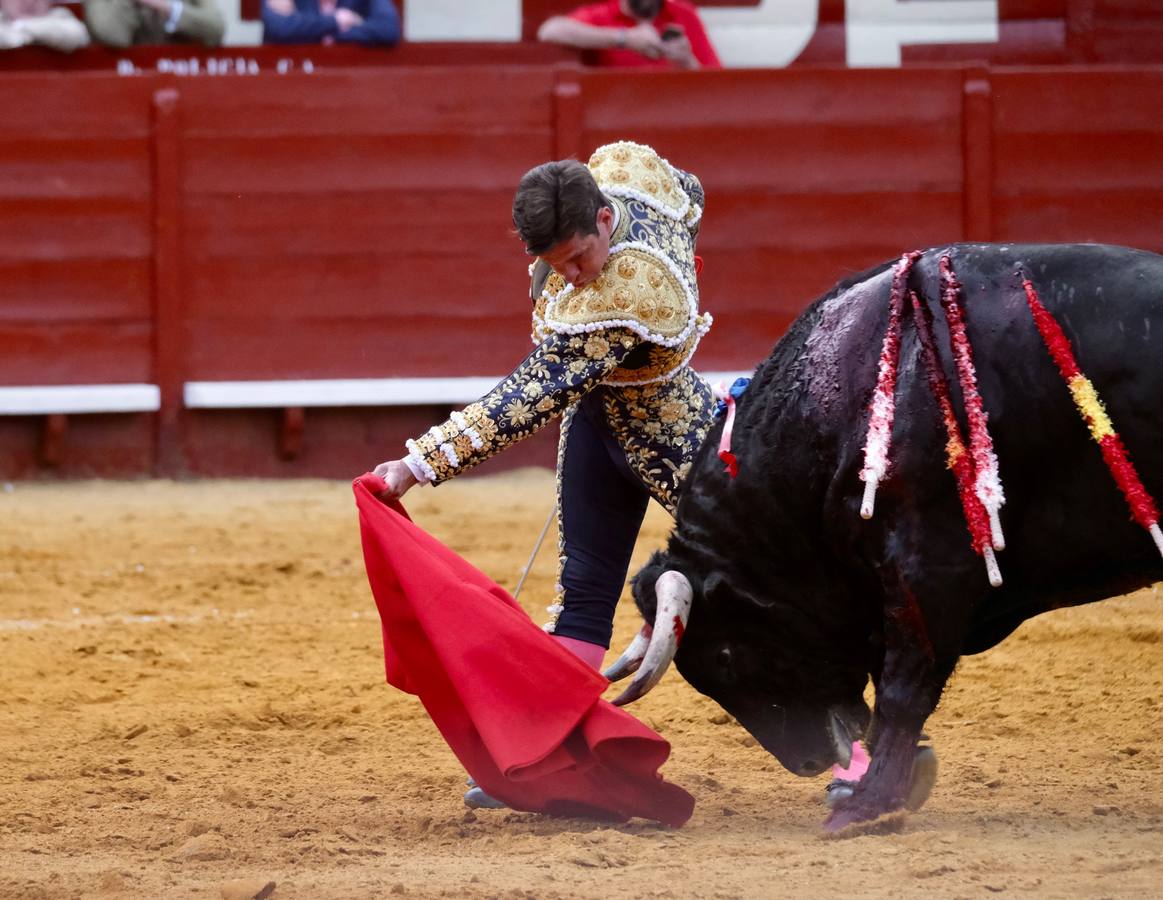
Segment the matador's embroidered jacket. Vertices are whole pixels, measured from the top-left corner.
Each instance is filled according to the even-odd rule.
[[[601,403],[608,426],[624,450],[629,464],[655,498],[673,514],[678,491],[710,423],[713,403],[710,388],[687,364],[700,338],[710,328],[711,316],[699,314],[694,246],[705,197],[697,178],[670,165],[649,147],[622,141],[597,149],[587,163],[604,195],[612,202],[616,216],[608,260],[596,280],[577,290],[540,260],[531,267],[534,351],[487,395],[407,444],[409,463],[435,483],[445,481],[537,431],[555,416],[566,414],[561,437],[565,447],[573,405],[589,391],[601,391]]]

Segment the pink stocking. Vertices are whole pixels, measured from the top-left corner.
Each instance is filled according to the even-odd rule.
[[[832,766],[832,774],[834,779],[848,781],[859,781],[868,770],[871,760],[862,743],[856,740],[852,747],[852,757],[849,766],[845,768],[836,765]]]
[[[600,645],[568,637],[553,635],[555,640],[588,665],[599,670],[607,649]]]

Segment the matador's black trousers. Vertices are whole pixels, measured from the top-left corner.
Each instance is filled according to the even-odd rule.
[[[625,582],[629,563],[650,496],[647,489],[628,464],[625,454],[604,422],[600,388],[585,395],[572,413],[563,420],[564,449],[559,460],[559,496],[564,562],[561,572],[564,603],[553,634],[609,647],[615,610]]]

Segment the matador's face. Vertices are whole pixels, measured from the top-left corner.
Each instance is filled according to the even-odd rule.
[[[598,210],[596,222],[597,233],[589,235],[576,233],[570,238],[556,244],[542,255],[542,259],[556,272],[576,288],[583,287],[596,279],[609,257],[610,239],[613,229],[613,211],[606,206]]]

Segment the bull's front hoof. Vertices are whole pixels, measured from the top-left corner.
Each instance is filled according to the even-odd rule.
[[[914,760],[911,785],[905,801],[905,807],[910,811],[917,811],[922,807],[928,798],[936,781],[938,769],[937,757],[934,750],[928,746],[917,747],[917,752]]]
[[[824,825],[824,830],[834,836],[845,837],[869,834],[893,833],[901,829],[908,812],[915,812],[921,808],[929,796],[935,784],[938,768],[936,752],[929,746],[917,747],[910,776],[909,788],[902,800],[895,801],[878,793],[875,784],[867,779],[858,783],[835,781],[830,785],[826,801],[832,810]]]

